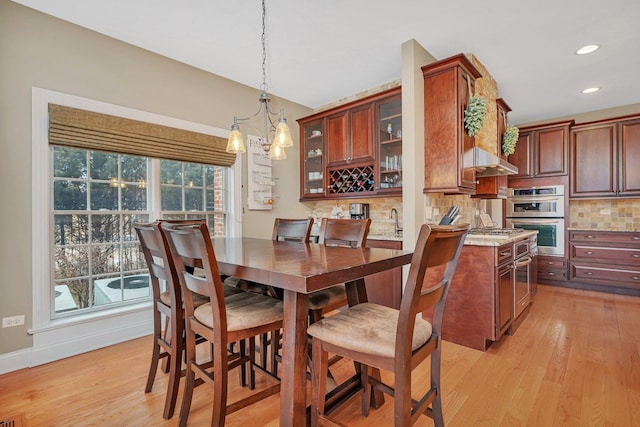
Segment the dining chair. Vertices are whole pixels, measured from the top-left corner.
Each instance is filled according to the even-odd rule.
[[[166,224],[162,226],[167,237],[168,244],[176,266],[185,304],[186,332],[186,360],[187,368],[185,386],[178,424],[185,427],[189,415],[193,393],[196,383],[204,382],[213,386],[212,405],[212,426],[224,426],[226,416],[262,399],[279,392],[280,386],[278,382],[231,404],[227,404],[227,387],[229,371],[244,364],[249,363],[252,375],[255,358],[255,344],[253,338],[262,334],[282,327],[283,317],[283,303],[279,300],[251,292],[243,292],[225,296],[224,289],[207,224],[194,225]],[[212,344],[212,364],[197,360],[195,344],[198,336]],[[228,354],[229,344],[249,340],[249,353]],[[200,276],[189,271],[184,264],[184,259],[191,259],[200,264],[204,274]],[[196,307],[194,303],[197,293],[209,297],[210,302]]]
[[[184,320],[183,300],[179,281],[173,260],[165,237],[159,228],[160,220],[152,223],[136,223],[132,226],[136,231],[149,272],[151,288],[153,296],[153,344],[152,357],[145,390],[146,394],[151,392],[156,376],[159,360],[166,359],[164,371],[169,373],[168,385],[163,414],[164,419],[172,418],[174,412],[182,369]],[[193,303],[197,305],[203,304],[209,300],[199,295]],[[192,220],[179,222],[185,224],[198,224],[203,221]],[[162,330],[162,316],[166,317],[164,330]]]
[[[443,426],[440,380],[441,338],[442,318],[449,286],[456,269],[463,242],[469,228],[468,224],[443,226],[425,225],[420,229],[399,310],[372,303],[361,303],[317,322],[309,326],[308,333],[312,337],[313,353],[311,426],[333,423],[325,413],[328,353],[341,355],[360,363],[359,375],[362,383],[361,409],[364,417],[368,416],[372,386],[394,397],[394,426],[410,426],[423,414],[433,418],[435,426]],[[418,401],[412,399],[412,371],[429,355],[431,359],[430,387]],[[394,373],[395,383],[392,387],[369,375],[370,368],[382,369]],[[419,313],[434,306],[432,322],[416,317]]]
[[[335,246],[343,246],[355,248],[365,247],[368,234],[371,222],[370,218],[362,219],[343,219],[323,218],[321,223],[318,243],[322,245]],[[346,290],[344,284],[340,284],[329,288],[314,292],[309,295],[309,324],[313,324],[322,318],[324,314],[347,305],[347,299]]]

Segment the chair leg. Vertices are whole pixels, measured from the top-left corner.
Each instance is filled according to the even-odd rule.
[[[396,372],[395,376],[394,411],[394,425],[399,426],[409,426],[411,423],[411,412],[412,408],[411,391],[411,367],[407,365],[402,372]]]
[[[255,362],[255,354],[256,350],[255,345],[255,337],[251,337],[249,340],[249,362],[247,363],[249,370],[249,389],[254,391],[255,387],[255,370],[254,366]]]
[[[179,417],[179,427],[186,427],[190,410],[194,387],[195,385],[195,374],[193,370],[192,364],[196,362],[188,361],[187,368],[183,398],[180,412]]]
[[[170,353],[168,357],[169,373],[169,379],[163,415],[164,419],[169,419],[173,416],[177,399],[178,391],[181,375],[182,366],[183,342],[181,338],[183,334],[181,325],[184,325],[184,320],[179,316],[171,321],[171,328],[175,332],[171,338],[170,347]]]
[[[151,363],[149,366],[149,374],[147,377],[147,385],[144,390],[145,393],[149,393],[153,387],[153,382],[155,381],[158,368],[158,362],[160,359],[160,345],[158,342],[158,340],[162,339],[162,334],[160,317],[160,313],[154,310],[153,315],[153,349],[151,352]]]
[[[278,370],[278,363],[277,358],[278,350],[280,346],[280,330],[276,329],[271,332],[271,343],[270,349],[271,367],[270,371],[273,376],[277,378]]]
[[[213,398],[213,405],[211,427],[224,427],[225,423],[227,403],[227,398],[228,370],[226,357],[224,361],[219,352],[214,355],[213,366],[213,385],[214,389]]]
[[[325,403],[326,385],[328,369],[328,353],[322,350],[321,341],[314,338],[313,343],[313,351],[314,355],[312,361],[312,389],[311,416],[311,426],[318,426],[320,415],[324,415],[325,407]]]
[[[372,387],[369,383],[369,366],[362,364],[360,366],[360,371],[361,383],[364,390],[361,402],[361,409],[363,417],[367,417],[369,414],[371,399],[371,391]]]
[[[439,345],[431,355],[431,387],[434,391],[436,395],[432,404],[432,408],[434,423],[436,427],[444,427],[444,421],[442,409],[440,379],[441,355],[441,349]]]
[[[171,336],[171,328],[170,319],[169,317],[165,317],[165,325],[163,337],[166,342],[171,342],[172,337]],[[173,356],[172,355],[168,355],[166,359],[163,362],[162,367],[162,371],[167,374],[170,370],[170,365],[171,361],[168,359]]]
[[[247,365],[243,363],[240,367],[240,379],[239,377],[241,387],[246,387],[247,385]],[[239,353],[241,358],[245,357],[247,353],[246,348],[246,341],[242,339],[239,343]],[[233,346],[232,344],[230,348],[234,347]]]
[[[263,333],[260,337],[260,365],[263,369],[267,370],[268,344],[269,339],[267,333]]]

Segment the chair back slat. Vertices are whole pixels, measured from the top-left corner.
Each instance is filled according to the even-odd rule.
[[[319,239],[319,244],[334,246],[346,246],[356,248],[365,247],[371,221],[369,218],[363,219],[343,219],[323,218],[321,224]]]
[[[301,219],[293,219],[275,218],[272,236],[272,240],[276,240],[297,241],[305,243],[309,242],[311,230],[313,223],[313,218]]]
[[[435,306],[432,327],[434,335],[440,336],[444,306],[449,287],[457,266],[459,257],[469,225],[468,224],[448,226],[430,225],[425,224],[421,227],[410,267],[407,281],[401,302],[396,341],[396,357],[407,361],[411,356],[411,347],[416,315],[428,308]],[[423,290],[428,271],[433,270],[440,277],[431,285],[434,274],[429,274],[428,288]]]

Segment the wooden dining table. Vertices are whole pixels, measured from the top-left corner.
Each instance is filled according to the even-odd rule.
[[[221,274],[269,285],[283,290],[284,303],[283,339],[280,402],[280,426],[306,426],[306,388],[308,305],[310,293],[345,282],[349,306],[366,301],[365,276],[396,268],[411,262],[412,252],[391,249],[371,248],[350,248],[252,238],[217,238],[213,239],[215,253]]]

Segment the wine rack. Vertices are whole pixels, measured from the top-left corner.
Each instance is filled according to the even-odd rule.
[[[331,170],[329,176],[329,194],[339,194],[361,192],[371,192],[375,190],[374,174],[372,164],[364,166],[342,169]]]

